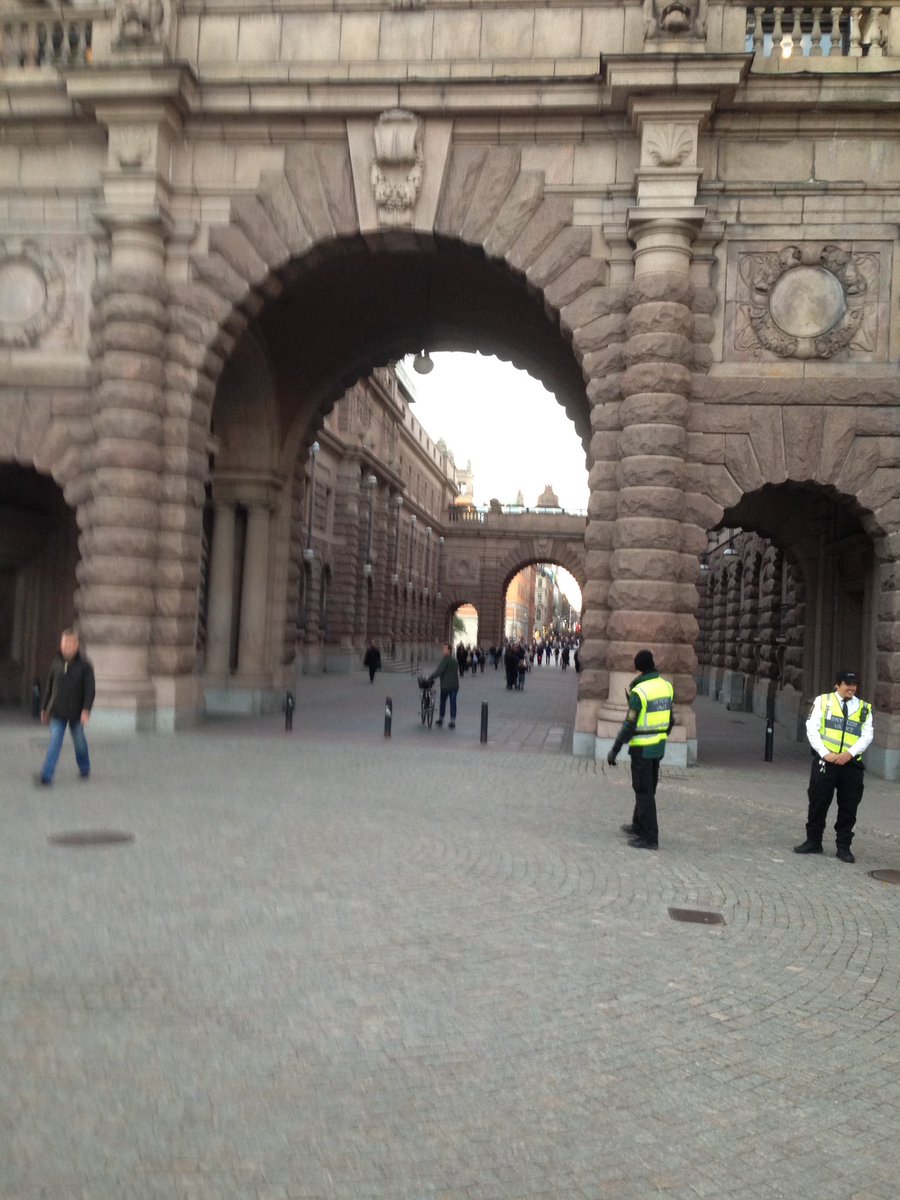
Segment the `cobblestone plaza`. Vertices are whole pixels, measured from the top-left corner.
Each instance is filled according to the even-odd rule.
[[[900,869],[900,822],[894,785],[870,778],[860,814],[854,866],[791,854],[805,820],[805,754],[777,744],[775,763],[763,764],[761,722],[698,699],[701,767],[663,772],[659,854],[632,852],[617,829],[630,815],[629,771],[570,756],[576,677],[548,668],[531,673],[524,694],[505,692],[501,673],[463,679],[457,730],[421,728],[414,677],[317,676],[299,695],[292,735],[277,717],[221,721],[180,737],[93,738],[94,778],[81,784],[67,745],[53,789],[31,786],[46,739],[35,725],[1,725],[3,840],[0,849],[0,1194],[3,1200],[640,1200],[765,1200],[894,1200],[898,1191],[900,892],[868,872]],[[61,832],[105,829],[134,834],[122,845],[68,848],[47,841]],[[725,925],[676,924],[669,907],[716,911]],[[481,700],[490,702],[490,742],[478,745]],[[393,737],[382,737],[384,694],[394,698]]]

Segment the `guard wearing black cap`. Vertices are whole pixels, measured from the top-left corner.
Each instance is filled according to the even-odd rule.
[[[634,666],[640,673],[629,686],[629,709],[624,723],[607,757],[608,764],[614,767],[619,750],[628,742],[631,762],[632,785],[635,793],[635,808],[631,824],[623,827],[623,831],[633,835],[628,844],[635,849],[658,849],[658,824],[655,798],[661,760],[664,754],[668,735],[673,725],[674,690],[671,683],[661,677],[656,669],[652,651],[644,649],[635,656]]]
[[[857,673],[845,670],[837,673],[834,690],[815,699],[806,727],[807,736],[812,748],[813,758],[808,794],[809,804],[805,841],[793,849],[799,854],[820,853],[829,808],[836,791],[838,811],[835,825],[836,855],[842,862],[853,863],[855,859],[851,847],[857,811],[863,793],[864,781],[863,754],[873,739],[872,705],[856,696],[859,680]]]

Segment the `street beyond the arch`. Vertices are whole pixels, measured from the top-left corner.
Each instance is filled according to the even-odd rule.
[[[896,785],[869,778],[857,828],[856,865],[790,852],[803,835],[808,754],[779,731],[774,764],[764,764],[762,722],[698,700],[701,767],[664,772],[660,787],[660,852],[630,850],[618,828],[632,814],[627,758],[615,770],[568,754],[576,687],[575,673],[545,668],[531,672],[523,694],[506,692],[501,673],[463,679],[457,729],[421,727],[414,675],[304,677],[290,734],[281,715],[210,723],[190,734],[118,739],[92,734],[93,778],[82,784],[67,744],[53,788],[33,788],[46,735],[25,721],[0,723],[2,838],[0,854],[0,1196],[4,1200],[540,1200],[697,1200],[895,1200],[900,1169],[900,888],[871,877],[872,870],[900,871],[900,822]],[[49,841],[61,832],[128,832],[131,842],[74,848]],[[719,913],[724,925],[673,921],[669,909]],[[489,702],[489,743],[479,745],[481,701]],[[385,695],[393,697],[392,738],[383,737]]]

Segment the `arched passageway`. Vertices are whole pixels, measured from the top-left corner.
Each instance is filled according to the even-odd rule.
[[[58,644],[60,631],[75,622],[76,567],[78,562],[78,531],[74,513],[66,504],[61,491],[53,480],[31,469],[10,463],[0,464],[0,704],[19,706],[29,702],[34,680],[42,680]]]
[[[347,239],[284,270],[281,289],[248,324],[218,375],[210,416],[211,446],[202,596],[198,638],[207,709],[255,711],[276,707],[299,654],[303,669],[351,670],[370,639],[389,652],[414,657],[429,653],[447,634],[445,582],[453,575],[442,527],[452,496],[447,465],[403,403],[397,376],[379,367],[421,347],[492,349],[538,376],[566,408],[584,445],[589,438],[589,407],[581,371],[566,339],[522,277],[463,243],[444,240],[393,250],[388,239]],[[481,624],[478,639],[501,638],[502,575],[509,571],[508,554],[487,564],[497,586],[497,629]],[[583,570],[583,520],[576,522],[579,547],[564,549],[579,571]]]
[[[795,736],[802,737],[803,722],[813,696],[830,687],[836,669],[853,669],[861,674],[866,694],[873,698],[877,689],[877,648],[878,563],[884,552],[882,532],[852,498],[838,494],[834,488],[792,482],[769,484],[747,495],[725,512],[720,528],[710,532],[710,547],[701,565],[698,689],[734,709],[765,714],[768,701],[774,697],[776,715]]]

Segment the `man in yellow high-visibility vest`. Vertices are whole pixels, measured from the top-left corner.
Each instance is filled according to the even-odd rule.
[[[622,826],[623,832],[632,835],[628,843],[632,848],[658,850],[658,825],[655,799],[660,765],[673,722],[674,689],[671,683],[659,676],[651,650],[644,649],[635,656],[634,665],[639,674],[629,686],[629,706],[626,718],[607,757],[609,766],[615,766],[617,756],[624,744],[628,743],[635,802],[632,823]]]
[[[805,841],[793,849],[800,854],[821,853],[828,811],[832,800],[837,792],[836,855],[842,862],[853,863],[855,858],[850,848],[858,809],[864,786],[864,770],[862,755],[871,743],[874,735],[871,704],[857,696],[859,677],[854,671],[838,671],[833,692],[816,697],[806,725],[806,731],[813,755],[808,795],[809,804]]]

